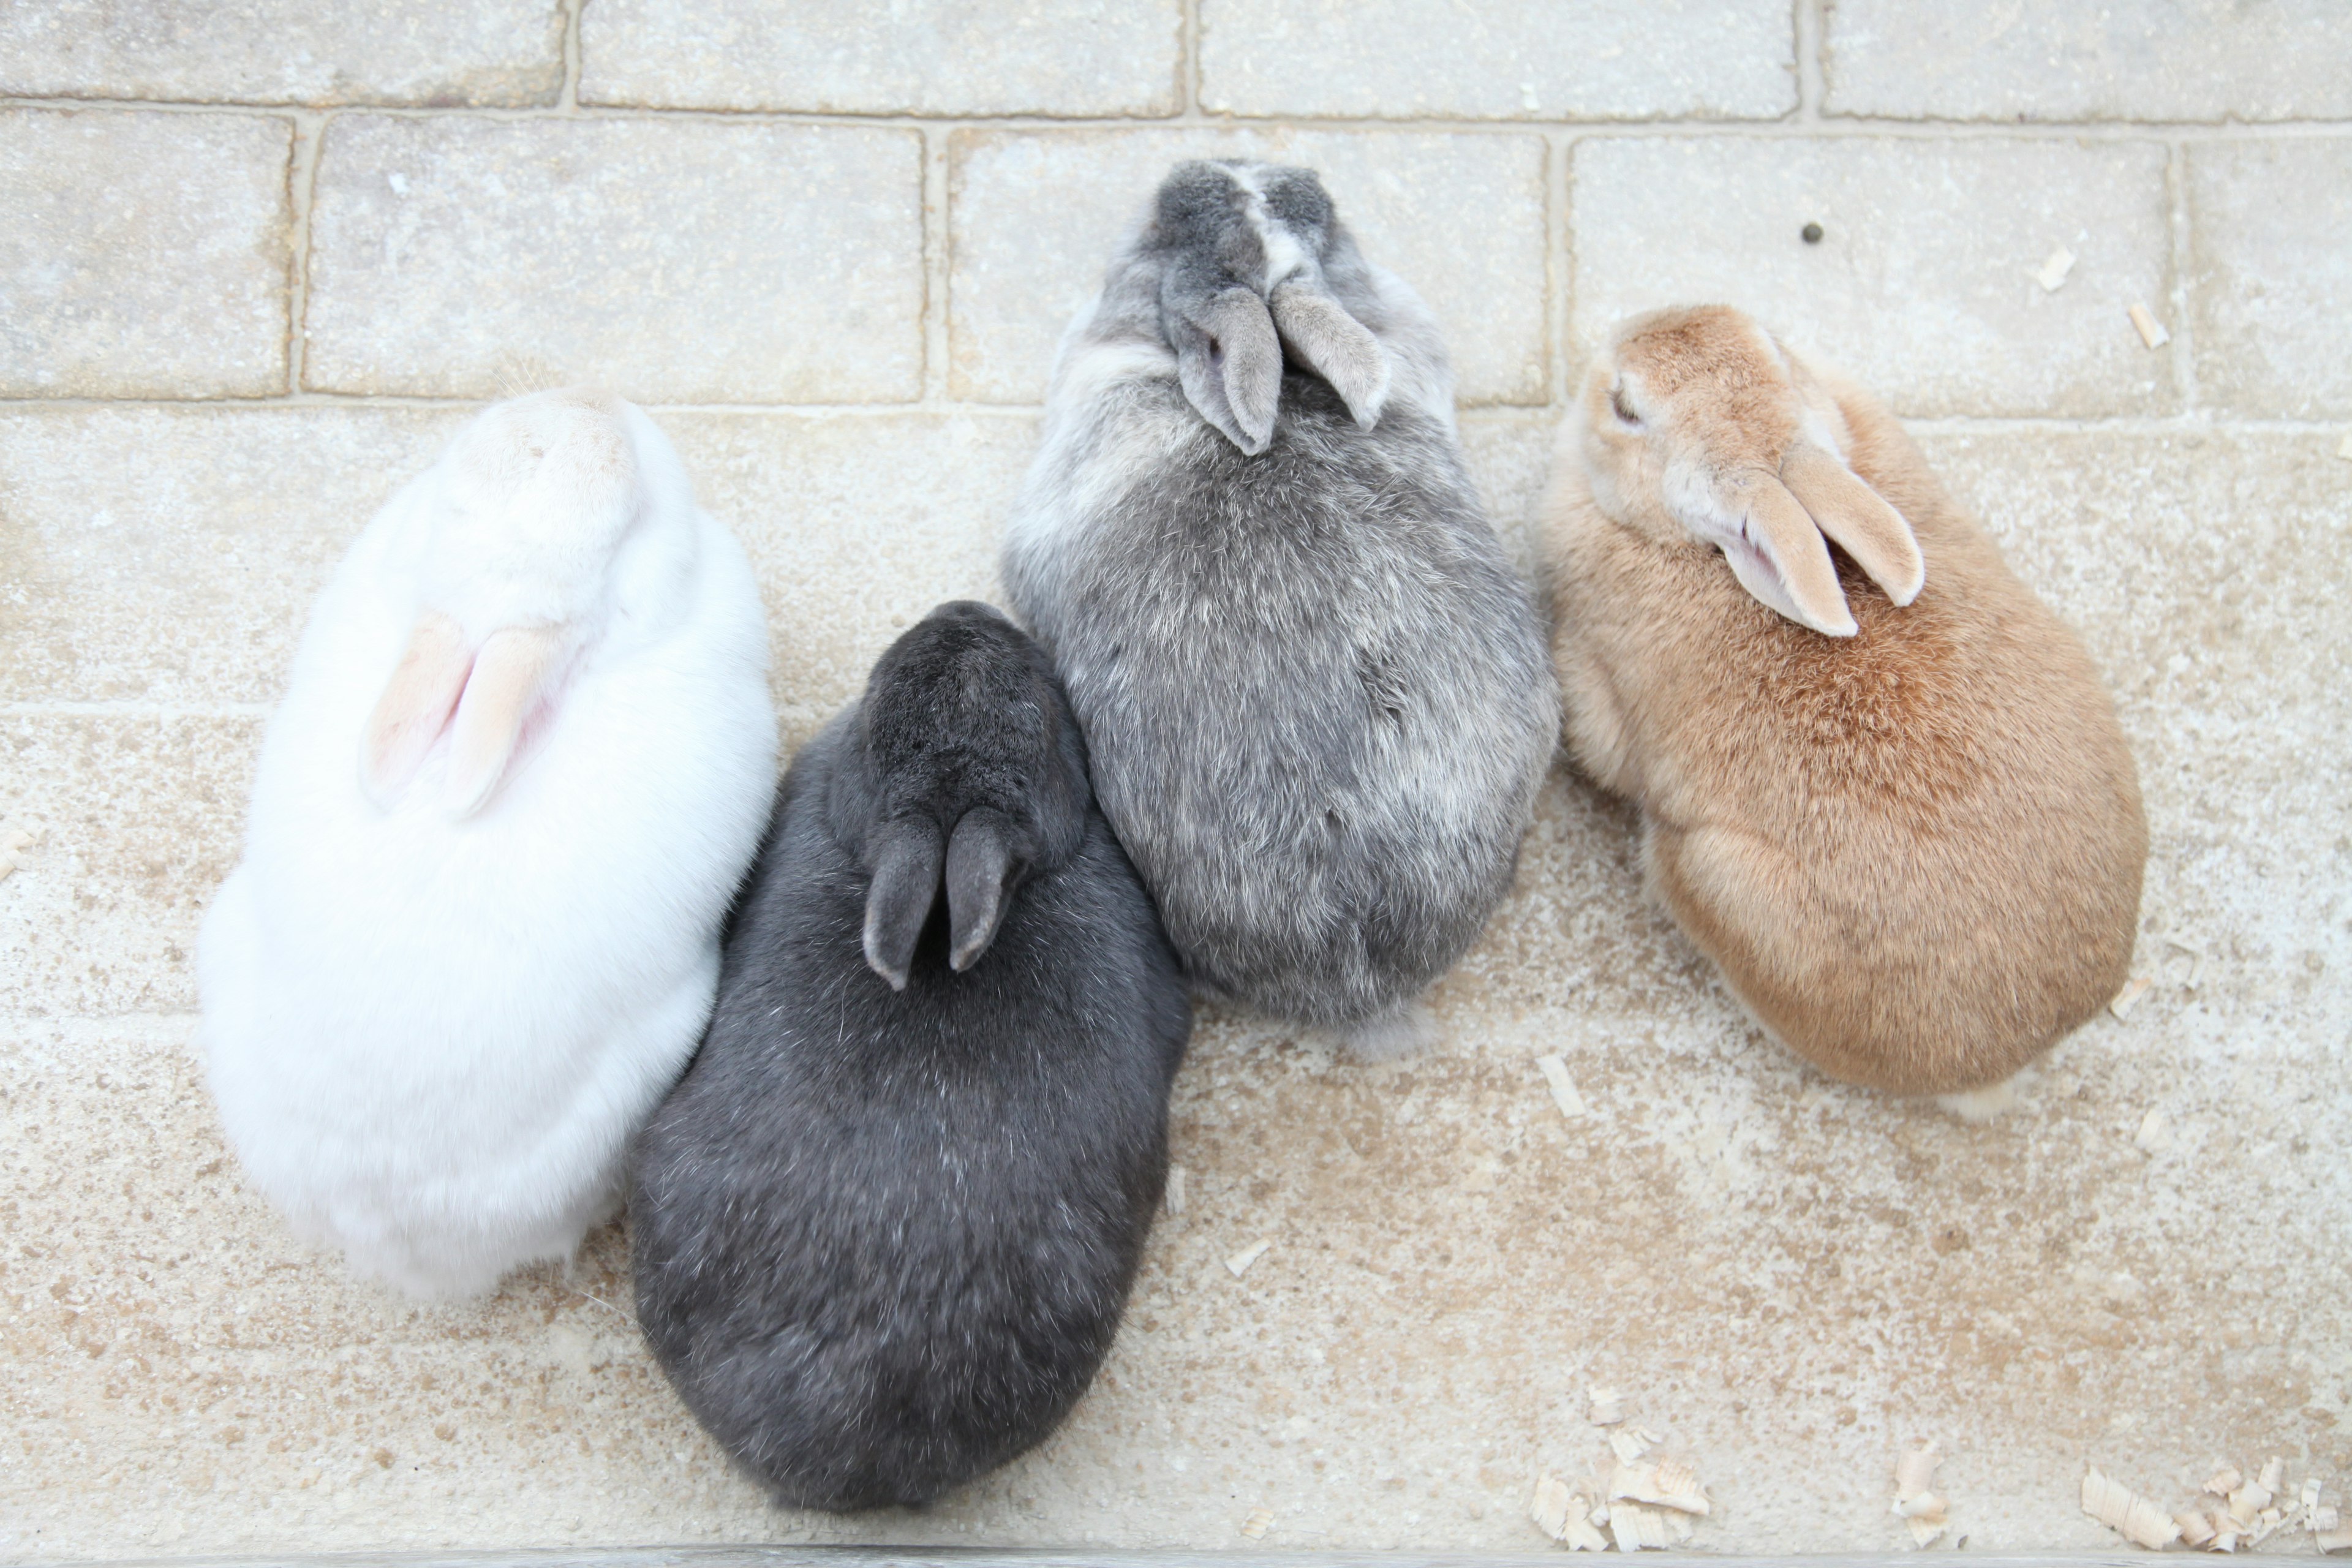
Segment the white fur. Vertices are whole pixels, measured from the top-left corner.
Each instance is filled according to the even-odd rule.
[[[352,1268],[421,1296],[477,1293],[521,1263],[570,1256],[586,1228],[614,1206],[625,1144],[668,1089],[698,1039],[717,983],[719,924],[766,820],[776,763],[764,616],[746,557],[728,529],[695,507],[675,450],[640,410],[611,399],[585,417],[618,427],[634,468],[627,505],[568,532],[555,509],[459,471],[486,441],[525,463],[534,403],[579,395],[544,394],[487,411],[434,468],[404,488],[365,530],[317,603],[258,762],[245,858],[215,899],[197,951],[211,1086],[247,1173],[309,1241],[342,1249]],[[421,613],[449,613],[478,637],[505,614],[561,612],[581,640],[565,685],[543,703],[502,784],[476,816],[454,821],[437,806],[446,731],[402,795],[381,811],[362,795],[357,766],[363,727]]]

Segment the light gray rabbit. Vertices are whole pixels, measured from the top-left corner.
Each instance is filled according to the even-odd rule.
[[[1011,600],[1056,660],[1089,745],[1099,802],[1151,892],[1197,991],[1346,1036],[1365,1055],[1416,1044],[1413,1001],[1465,951],[1505,891],[1558,733],[1558,695],[1538,614],[1485,520],[1459,454],[1450,371],[1433,319],[1408,286],[1364,260],[1313,172],[1246,162],[1191,162],[1174,168],[1091,305],[1066,335],[1048,395],[1044,439],[1009,526],[1003,572]]]

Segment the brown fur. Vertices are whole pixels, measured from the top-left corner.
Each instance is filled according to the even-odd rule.
[[[1873,399],[1789,357],[1738,312],[1717,307],[1661,312],[1632,323],[1596,362],[1558,451],[1548,522],[1555,638],[1571,753],[1597,782],[1643,806],[1645,868],[1661,900],[1768,1029],[1837,1078],[1903,1093],[1951,1093],[2002,1081],[2092,1016],[2121,987],[2134,944],[2147,837],[2134,764],[2096,670],[2078,637],[2010,572],[1989,536],[1953,504],[1897,423]],[[1667,510],[1669,466],[1736,483],[1775,473],[1811,416],[1857,475],[1907,520],[1927,565],[1924,588],[1900,609],[1843,552],[1832,555],[1856,631],[1828,637],[1786,619],[1746,593],[1721,557]],[[1637,397],[1643,427],[1629,430],[1612,412],[1612,389]]]

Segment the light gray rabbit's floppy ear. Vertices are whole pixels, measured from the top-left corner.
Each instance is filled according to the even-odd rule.
[[[938,824],[920,816],[897,819],[881,828],[882,843],[876,859],[866,910],[862,949],[870,966],[896,991],[905,990],[913,953],[939,894],[943,848]]]
[[[1281,382],[1282,349],[1266,303],[1248,289],[1232,286],[1200,303],[1170,312],[1169,325],[1182,388],[1195,409],[1248,456],[1262,453],[1271,440]]]
[[[966,813],[954,829],[946,856],[945,879],[950,919],[950,965],[959,973],[971,969],[993,941],[1008,902],[1012,884],[1022,868],[1014,859],[1006,822],[996,810],[981,806]]]
[[[1377,423],[1390,386],[1391,368],[1387,353],[1371,331],[1351,316],[1333,295],[1315,282],[1294,277],[1276,287],[1271,295],[1271,316],[1285,346],[1333,386],[1359,426],[1369,430]]]

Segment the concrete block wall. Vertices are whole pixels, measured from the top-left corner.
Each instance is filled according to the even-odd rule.
[[[2033,8],[1930,0],[1392,0],[1006,1],[429,0],[397,6],[31,0],[0,13],[0,827],[37,831],[0,900],[0,1559],[375,1546],[798,1539],[1227,1545],[1265,1508],[1267,1546],[1529,1548],[1528,1482],[1595,1466],[1582,1390],[1611,1382],[1699,1468],[1721,1503],[1696,1545],[1752,1551],[1894,1547],[1884,1470],[1899,1441],[1941,1436],[1957,1524],[1979,1548],[2105,1545],[2073,1500],[2086,1461],[2180,1500],[2220,1456],[2352,1488],[2352,842],[2346,837],[2352,551],[2352,23],[2337,0],[2067,0]],[[1372,1070],[1211,1011],[1180,1089],[1176,1137],[1191,1202],[1164,1219],[1113,1364],[1068,1428],[1040,1452],[928,1514],[841,1521],[768,1510],[691,1426],[632,1337],[621,1231],[480,1304],[422,1310],[374,1293],[291,1244],[238,1179],[203,1092],[189,957],[204,904],[235,857],[252,756],[310,597],[359,526],[480,401],[548,376],[598,377],[653,409],[761,571],[789,741],[835,710],[897,628],[943,597],[992,591],[995,530],[1028,457],[1055,340],[1168,162],[1223,151],[1314,163],[1369,248],[1431,300],[1454,344],[1473,469],[1523,560],[1561,403],[1586,348],[1630,310],[1696,296],[1738,301],[1884,394],[2105,666],[2139,752],[2154,832],[2137,1007],[2063,1047],[2014,1118],[1983,1131],[1822,1081],[1775,1051],[1639,892],[1631,815],[1562,769],[1488,940],[1433,996],[1445,1038],[1427,1058]],[[1563,1053],[1593,1112],[1561,1119],[1530,1062]],[[2171,331],[2150,350],[2124,315],[2139,302]],[[2033,275],[2061,246],[2077,259],[2055,292]],[[1244,1277],[1222,1259],[1274,1239]]]

